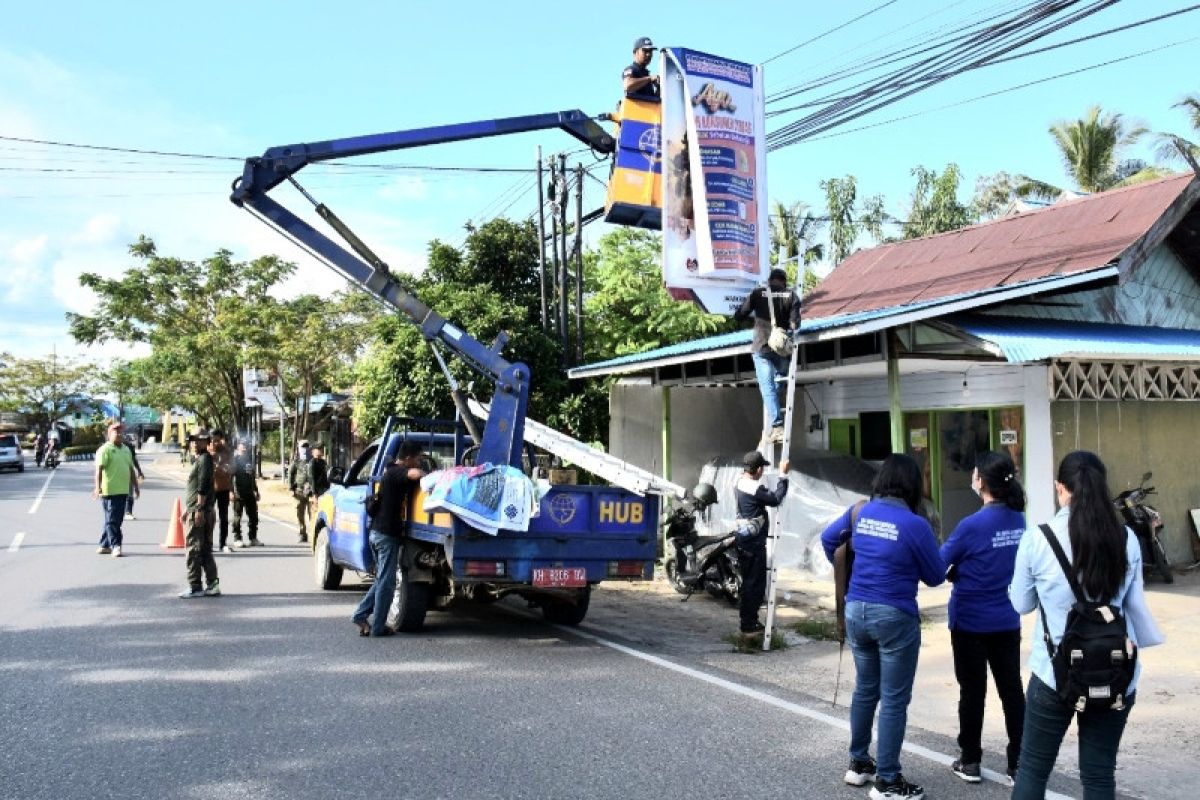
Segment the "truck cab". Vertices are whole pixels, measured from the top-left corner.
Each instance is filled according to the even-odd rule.
[[[647,580],[653,577],[659,499],[608,486],[550,485],[527,531],[500,530],[496,535],[486,534],[447,512],[424,512],[425,491],[416,489],[408,502],[409,529],[401,551],[391,625],[402,631],[420,630],[428,610],[445,610],[457,601],[488,603],[513,593],[542,608],[547,621],[576,625],[586,616],[592,587],[604,580]],[[313,541],[315,579],[322,589],[337,589],[347,569],[373,577],[375,565],[369,542],[369,521],[364,503],[403,440],[419,440],[433,469],[472,463],[469,441],[454,423],[443,423],[443,432],[415,428],[412,420],[392,420],[383,438],[371,444],[338,482],[319,498]]]

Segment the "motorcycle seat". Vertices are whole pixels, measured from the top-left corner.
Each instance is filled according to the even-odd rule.
[[[706,546],[724,541],[735,536],[734,532],[712,536],[701,536],[696,540],[695,545],[698,549]]]

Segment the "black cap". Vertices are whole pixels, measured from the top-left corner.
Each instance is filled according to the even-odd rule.
[[[211,437],[209,431],[205,428],[198,428],[188,435],[188,441],[199,440],[208,441]]]
[[[636,39],[633,48],[634,52],[641,49],[653,49],[654,47],[652,40],[648,37],[641,37]]]
[[[769,282],[776,280],[784,282],[786,285],[787,279],[787,275],[786,271],[780,268],[775,268],[770,271],[768,279]]]
[[[765,458],[761,452],[754,450],[746,453],[743,459],[743,464],[746,471],[752,471],[760,467],[768,466],[770,462]]]

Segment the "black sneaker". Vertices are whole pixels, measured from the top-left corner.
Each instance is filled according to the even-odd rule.
[[[844,782],[853,786],[863,786],[875,780],[876,774],[876,762],[872,759],[862,761],[851,759],[849,767],[844,777]]]
[[[902,775],[898,774],[892,781],[886,781],[877,777],[869,795],[872,800],[922,800],[925,795],[923,788],[917,785],[907,782]]]
[[[751,628],[742,628],[740,633],[747,635],[765,632],[765,626],[760,622],[755,622]]]
[[[961,759],[957,759],[952,763],[951,768],[954,774],[963,780],[969,783],[979,783],[982,781],[980,763],[964,763]]]

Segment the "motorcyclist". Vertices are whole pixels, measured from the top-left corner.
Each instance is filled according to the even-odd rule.
[[[42,433],[39,432],[36,436],[34,441],[35,461],[37,466],[41,467],[46,451],[46,440]]]

